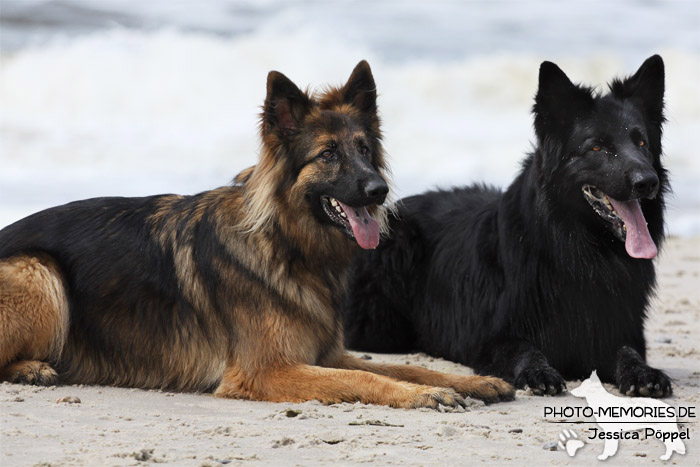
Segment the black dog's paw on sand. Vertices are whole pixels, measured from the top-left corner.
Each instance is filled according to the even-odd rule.
[[[663,371],[648,366],[637,352],[629,347],[625,346],[618,351],[617,362],[616,379],[619,391],[625,395],[635,397],[653,397],[657,398],[670,396],[672,393],[671,380]]]
[[[554,395],[559,394],[566,390],[566,383],[558,371],[547,365],[530,366],[525,369],[519,374],[514,383],[516,387],[521,388],[529,387],[533,394],[538,395]]]

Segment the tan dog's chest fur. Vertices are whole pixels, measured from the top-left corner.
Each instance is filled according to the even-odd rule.
[[[512,398],[513,388],[497,378],[444,375],[417,367],[374,364],[345,354],[341,321],[337,310],[345,292],[345,275],[357,246],[354,241],[356,230],[371,239],[373,216],[383,225],[384,209],[367,201],[353,208],[365,225],[323,212],[335,196],[383,201],[381,174],[385,171],[376,106],[376,91],[368,64],[361,62],[346,85],[315,98],[305,94],[280,73],[270,72],[262,122],[263,150],[258,164],[238,175],[236,184],[191,196],[166,195],[143,198],[106,198],[82,201],[40,212],[0,231],[0,379],[39,384],[62,382],[193,391],[213,391],[217,396],[272,401],[364,402],[403,407],[462,405],[461,393],[491,401]]]

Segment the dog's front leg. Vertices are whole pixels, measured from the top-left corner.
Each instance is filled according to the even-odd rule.
[[[625,346],[618,351],[615,377],[620,392],[628,396],[659,397],[664,397],[672,394],[671,379],[662,371],[648,366],[641,355],[631,347]]]
[[[400,382],[388,377],[362,371],[322,367],[302,364],[260,369],[253,372],[234,365],[228,367],[220,384],[215,391],[216,396],[223,397],[276,402],[301,402],[315,400],[328,404],[344,402],[356,402],[383,405],[399,408],[415,408],[422,407],[437,408],[441,405],[451,407],[465,406],[464,399],[451,389]]]
[[[519,339],[502,338],[491,342],[484,345],[480,354],[474,362],[473,367],[478,374],[486,374],[498,376],[513,384],[517,388],[529,387],[535,395],[547,394],[551,395],[558,394],[566,389],[566,383],[558,371],[550,366],[545,356],[540,350],[530,343]]]
[[[375,363],[345,354],[335,363],[337,367],[346,369],[359,370],[389,377],[400,380],[423,385],[452,388],[462,395],[490,402],[496,402],[514,399],[514,389],[511,385],[499,378],[487,376],[468,376],[447,374],[426,369],[421,367],[409,365],[395,365]]]

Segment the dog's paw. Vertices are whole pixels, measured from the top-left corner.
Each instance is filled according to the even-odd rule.
[[[58,374],[50,365],[44,362],[26,360],[13,363],[2,370],[3,375],[5,380],[11,383],[44,386],[49,386],[57,384],[58,380]]]
[[[626,369],[618,374],[618,388],[622,394],[632,397],[651,397],[658,398],[668,396],[672,394],[671,380],[663,371],[644,365]]]
[[[419,408],[423,407],[430,408],[442,411],[446,408],[451,409],[463,410],[466,406],[464,399],[455,391],[449,388],[427,387],[412,397],[404,406],[407,408]]]
[[[564,380],[557,370],[549,366],[540,366],[528,367],[519,374],[515,381],[515,386],[519,388],[529,387],[533,394],[538,395],[554,395],[559,394],[566,390],[566,384]]]
[[[500,378],[488,376],[468,376],[460,378],[458,382],[452,386],[456,391],[465,396],[481,400],[487,403],[491,403],[514,400],[515,396],[515,390],[513,386]]]
[[[618,355],[616,377],[618,388],[622,394],[633,397],[665,397],[672,394],[671,379],[662,371],[651,367],[646,364],[638,352],[630,347],[626,346],[619,350]]]

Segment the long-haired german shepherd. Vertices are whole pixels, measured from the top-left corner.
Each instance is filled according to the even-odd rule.
[[[280,72],[270,72],[261,120],[262,150],[259,163],[241,174],[235,184],[192,196],[165,195],[139,198],[100,198],[71,203],[34,214],[0,231],[0,379],[14,382],[52,384],[57,381],[190,391],[213,391],[217,396],[270,401],[356,401],[400,407],[433,407],[465,404],[460,394],[492,401],[513,397],[513,387],[498,378],[448,375],[410,366],[373,364],[344,352],[342,322],[337,309],[344,292],[346,271],[357,248],[376,248],[385,215],[382,206],[388,191],[373,77],[367,62],[360,62],[345,85],[314,96],[302,91]]]
[[[404,199],[389,225],[393,236],[376,250],[358,258],[347,301],[346,330],[349,348],[393,352],[420,350],[472,366],[479,373],[500,376],[518,387],[529,386],[534,392],[556,394],[565,388],[564,379],[584,379],[596,368],[603,382],[616,382],[623,394],[661,397],[672,393],[669,377],[645,364],[644,318],[655,283],[654,257],[663,239],[664,194],[670,187],[661,163],[664,83],[664,64],[659,56],[650,57],[630,78],[612,81],[609,93],[600,96],[587,87],[574,85],[556,64],[545,62],[541,65],[534,112],[537,146],[524,163],[520,174],[505,192],[480,185],[448,191],[438,191]]]

